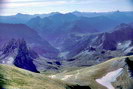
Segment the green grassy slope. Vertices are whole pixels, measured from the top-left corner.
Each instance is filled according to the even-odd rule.
[[[123,88],[121,89],[130,89],[130,86],[131,88],[133,84],[133,80],[132,80],[128,71],[128,66],[126,65],[125,58],[128,58],[126,57],[119,57],[117,58],[110,59],[110,60],[103,63],[99,64],[95,66],[85,68],[69,72],[64,73],[60,73],[52,76],[52,78],[56,79],[63,80],[72,84],[76,84],[84,86],[89,86],[93,89],[107,89],[107,88],[103,86],[96,82],[96,79],[102,78],[104,76],[108,73],[112,71],[116,70],[123,67],[124,71],[120,77],[119,75],[119,77],[115,83],[112,83],[116,89],[117,89],[116,87],[122,86]],[[129,60],[133,60],[133,56],[129,57],[131,59]]]
[[[96,82],[96,79],[102,78],[104,76],[108,73],[117,69],[122,68],[124,69],[123,73],[116,79],[118,80],[112,83],[112,85],[117,89],[121,89],[118,87],[122,87],[122,89],[132,89],[133,87],[133,80],[130,76],[130,74],[128,70],[128,67],[124,59],[128,57],[118,57],[120,58],[116,58],[110,59],[110,60],[100,64],[90,67],[79,69],[74,70],[69,72],[64,72],[54,75],[49,75],[33,73],[22,69],[11,66],[5,65],[0,64],[0,86],[4,87],[6,89],[67,89],[66,87],[76,85],[84,86],[88,86],[92,88],[90,89],[107,89],[107,88]],[[129,59],[133,61],[133,56],[130,56]],[[71,88],[67,88],[69,89]]]
[[[0,86],[5,88],[6,89],[65,89],[65,86],[67,86],[59,81],[50,79],[44,75],[34,73],[21,69],[18,68],[5,65],[1,65],[0,63]]]

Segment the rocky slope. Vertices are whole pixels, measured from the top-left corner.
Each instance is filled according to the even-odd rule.
[[[53,47],[45,40],[40,37],[37,32],[27,26],[23,24],[4,24],[0,23],[0,48],[2,48],[9,40],[14,39],[23,39],[27,42],[28,46],[30,46],[33,50],[37,52],[41,55],[47,57],[51,57],[49,58],[55,57],[53,58],[57,57],[58,53],[58,50]]]
[[[68,72],[64,72],[57,74],[48,76],[53,79],[58,79],[72,84],[76,84],[82,86],[90,86],[91,89],[132,89],[133,87],[132,69],[131,64],[132,66],[133,56],[129,56],[131,57],[121,57],[115,58],[100,64],[90,67],[82,68],[74,70]]]
[[[60,55],[58,55],[67,61],[63,61],[63,63],[66,67],[73,66],[81,66],[79,67],[85,66],[89,66],[94,65],[98,63],[100,63],[109,59],[110,58],[118,57],[126,55],[132,55],[133,45],[133,27],[131,25],[127,24],[119,24],[114,30],[110,32],[101,33],[97,34],[85,35],[74,35],[67,39],[61,44],[63,45],[61,49],[62,51]],[[68,65],[70,66],[67,66]]]
[[[9,89],[13,88],[22,89],[22,88],[27,89],[50,89],[132,89],[133,87],[132,71],[133,69],[131,65],[132,65],[133,60],[133,56],[128,56],[124,57],[121,57],[115,58],[105,62],[91,67],[87,67],[69,71],[70,72],[65,72],[65,71],[61,73],[53,75],[47,75],[34,73],[21,69],[12,66],[4,65],[0,64],[0,87],[3,88]]]
[[[19,43],[18,52],[14,60],[13,64],[18,67],[21,68],[35,72],[38,72],[35,65],[34,66],[33,59],[35,59],[39,56],[33,51],[28,49],[25,41],[23,40],[21,41],[19,41]]]
[[[29,47],[24,39],[19,39],[17,40],[13,39],[11,40],[4,45],[0,51],[0,64],[14,65],[20,68],[28,70],[34,72],[43,72],[50,71],[48,72],[52,71],[50,72],[54,71],[52,72],[58,72],[61,64],[57,60],[51,59],[53,60],[44,57],[39,54],[30,47]]]
[[[47,45],[44,47],[44,45],[38,47],[36,44],[41,44],[40,41],[37,41],[36,43],[36,39],[33,40],[32,38],[28,39],[27,44],[28,51],[30,54],[27,54],[26,50],[21,50],[25,52],[21,55],[24,55],[24,59],[31,59],[35,65],[36,69],[41,72],[45,72],[50,70],[50,72],[60,72],[60,70],[72,68],[83,67],[95,65],[105,61],[111,58],[118,57],[126,55],[133,55],[132,50],[133,49],[132,42],[133,44],[132,39],[133,29],[131,25],[125,24],[121,24],[115,28],[112,32],[98,33],[100,34],[78,35],[72,34],[71,33],[70,38],[66,39],[61,45],[61,52],[58,56],[58,58],[64,59],[66,60],[48,60],[50,59],[54,59],[51,57],[55,57],[54,55],[56,54],[57,56],[57,52],[56,52],[52,50],[51,52],[51,48],[46,47]],[[2,52],[0,56],[1,60],[1,63],[10,64],[13,62],[13,61],[17,56],[20,57],[19,51],[15,51],[20,49],[19,48],[18,42],[19,43],[17,40],[12,40],[8,42],[2,42],[4,41],[2,38],[1,44],[3,44],[1,51]],[[18,64],[23,64],[23,62],[18,62]],[[34,45],[30,45],[34,42],[35,43]],[[47,54],[45,51],[48,50]],[[19,59],[23,60],[20,58],[19,58]],[[25,62],[28,63],[28,61]]]

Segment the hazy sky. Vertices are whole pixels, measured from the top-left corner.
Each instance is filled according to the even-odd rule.
[[[2,8],[0,7],[0,8],[2,11],[1,15],[12,15],[17,13],[34,14],[48,13],[53,12],[61,12],[63,13],[75,11],[90,12],[101,12],[114,11],[118,10],[123,11],[131,11],[132,9],[132,7],[131,0],[3,0],[3,3],[0,3],[0,6],[2,5],[3,6]]]

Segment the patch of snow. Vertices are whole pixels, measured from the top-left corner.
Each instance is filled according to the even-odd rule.
[[[96,36],[93,40],[92,38],[92,42],[95,42],[98,38],[98,36]]]
[[[67,58],[66,57],[69,52],[61,52],[59,55],[59,57],[63,58]]]
[[[80,71],[78,69],[77,72],[75,75],[66,75],[60,78],[62,80],[66,80],[72,78],[70,77],[75,77],[73,78],[78,79],[78,77],[80,73]],[[56,79],[58,77],[55,75],[52,75],[48,76],[49,78]]]
[[[60,80],[66,80],[74,75],[66,75]]]
[[[2,60],[2,64],[7,64],[12,65],[14,61],[14,58],[12,57],[10,57],[4,60]]]
[[[13,64],[14,60],[14,58],[13,57],[9,57],[6,63],[9,64]]]
[[[133,48],[133,47],[131,47],[127,48],[124,52],[126,53],[131,52],[131,51]]]
[[[5,61],[2,61],[2,64],[5,64]]]
[[[91,51],[89,52],[88,50],[81,52],[81,54],[86,55],[91,55],[95,52]]]
[[[106,75],[99,79],[96,79],[97,82],[102,85],[108,88],[109,89],[115,89],[111,83],[116,81],[117,77],[119,77],[123,72],[123,68],[120,68],[120,69],[107,73]]]
[[[50,76],[48,77],[50,78],[56,78],[56,75],[52,75]]]
[[[131,42],[130,40],[128,41],[127,41],[120,43],[117,44],[117,49],[123,49],[124,50],[130,46]]]
[[[119,46],[120,46],[123,44],[121,43],[116,44]]]
[[[88,52],[90,51],[86,50],[84,51],[83,51],[76,55],[77,56],[81,56],[92,55],[95,53],[92,51]]]

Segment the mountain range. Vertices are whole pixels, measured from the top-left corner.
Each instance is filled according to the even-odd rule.
[[[29,89],[33,89],[37,88],[42,89],[53,89],[55,86],[59,89],[113,89],[132,89],[132,85],[133,81],[132,79],[133,71],[132,65],[133,45],[133,18],[132,16],[133,12],[122,12],[118,11],[114,12],[98,13],[80,12],[76,12],[68,13],[64,14],[56,12],[48,14],[41,14],[31,15],[18,13],[17,15],[9,16],[0,16],[0,66],[1,70],[0,75],[0,88],[3,87],[7,89],[15,88],[22,89],[20,88]],[[30,80],[26,81],[22,77],[26,76]],[[34,86],[33,79],[37,85],[33,87],[31,84],[33,84]],[[42,85],[42,82],[46,82],[46,85]],[[11,75],[11,73],[18,75],[18,76]],[[30,85],[28,88],[27,84]],[[2,70],[6,70],[5,72]],[[18,80],[22,80],[22,82]],[[114,80],[111,79],[114,78]]]
[[[48,74],[39,74],[27,71],[13,66],[6,65],[0,64],[0,87],[3,88],[9,89],[14,88],[23,89],[21,88],[28,89],[51,89],[132,89],[133,87],[132,71],[133,69],[131,65],[132,65],[133,58],[132,56],[128,57],[127,56],[125,57],[121,57],[115,58],[95,66],[83,68],[74,69],[70,71],[66,71],[52,75]]]
[[[2,28],[1,27],[1,32],[3,32],[1,36],[1,53],[0,57],[1,59],[1,63],[12,65],[12,64],[22,68],[36,72],[39,71],[41,72],[46,71],[51,71],[60,72],[60,70],[64,70],[66,68],[74,67],[72,68],[91,66],[105,61],[111,58],[113,58],[123,56],[128,56],[133,54],[132,52],[133,48],[133,36],[133,28],[132,23],[130,24],[124,24],[124,23],[117,26],[110,32],[96,33],[92,34],[78,35],[74,34],[64,40],[62,40],[62,42],[60,50],[56,49],[53,47],[45,40],[39,36],[37,32],[23,24],[1,24]],[[35,69],[36,71],[32,70],[28,65],[32,65],[35,67],[30,67]],[[11,29],[10,33],[5,30],[9,31],[8,30],[9,27]],[[19,62],[14,63],[16,59]],[[29,60],[29,63],[28,61],[24,63],[25,60]],[[25,32],[27,33],[23,35],[24,31]],[[20,31],[16,31],[18,30],[18,27]],[[22,55],[24,55],[24,60]],[[20,25],[21,29],[19,27]],[[23,58],[22,59],[22,60],[19,59]]]
[[[27,26],[23,24],[5,24],[1,23],[0,26],[0,41],[1,39],[0,45],[1,43],[0,47],[3,47],[9,40],[14,39],[18,40],[19,39],[25,39],[25,40],[28,44],[30,48],[33,48],[33,50],[37,51],[40,55],[49,57],[53,58],[51,57],[56,57],[58,54],[58,50],[53,47],[45,40],[40,37],[37,32]]]
[[[132,25],[128,24],[120,24],[111,32],[107,32],[95,34],[80,36],[72,36],[68,39],[64,41],[62,49],[62,55],[59,56],[64,57],[62,58],[66,59],[66,62],[63,62],[65,66],[66,67],[70,67],[67,65],[71,65],[71,67],[79,66],[80,67],[85,66],[89,66],[101,63],[101,62],[105,61],[110,58],[113,58],[123,56],[127,56],[132,55],[133,45],[133,29]]]
[[[87,17],[83,15],[81,16],[76,15],[73,11],[73,13],[68,13],[64,14],[60,13],[56,13],[51,16],[46,17],[42,18],[38,16],[38,17],[33,18],[26,23],[29,27],[33,28],[39,33],[41,37],[46,39],[47,41],[48,39],[51,44],[58,44],[60,40],[67,38],[69,34],[75,33],[78,34],[86,34],[100,32],[106,32],[110,31],[116,27],[114,26],[116,26],[122,23],[131,23],[133,20],[132,16],[132,12],[115,12],[105,13],[99,14],[101,13],[94,13],[99,15],[91,17]],[[89,16],[89,14],[87,15]]]

